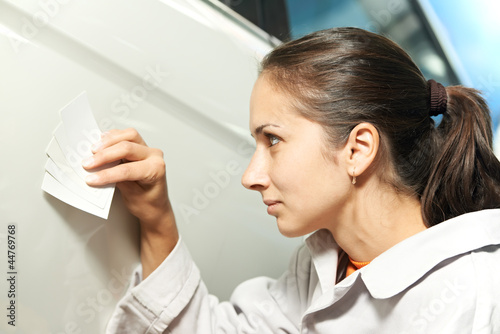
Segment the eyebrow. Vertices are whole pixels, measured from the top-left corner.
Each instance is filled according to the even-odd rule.
[[[279,125],[268,123],[258,126],[255,130],[255,133],[256,135],[261,134],[264,128],[269,126],[276,127],[280,127]],[[253,138],[253,134],[251,134],[252,136]]]

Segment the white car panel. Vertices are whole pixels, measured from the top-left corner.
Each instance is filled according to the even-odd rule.
[[[0,254],[6,254],[8,224],[16,224],[16,327],[7,324],[9,282],[0,279],[0,304],[5,314],[0,324],[0,332],[35,333],[102,333],[114,306],[125,291],[132,268],[138,264],[138,232],[136,219],[127,213],[117,191],[107,221],[72,208],[40,190],[44,173],[45,151],[59,120],[58,111],[81,92],[86,90],[95,116],[102,129],[136,127],[150,145],[160,148],[165,152],[170,193],[179,227],[212,292],[225,300],[238,282],[257,275],[278,276],[286,267],[290,253],[300,241],[287,239],[280,235],[272,217],[267,216],[259,194],[247,191],[240,184],[241,175],[253,151],[253,145],[248,133],[248,102],[252,86],[257,76],[259,59],[271,48],[266,40],[235,23],[206,3],[199,1],[74,1],[66,0],[16,1],[0,0],[0,134],[2,159],[0,178]],[[8,257],[0,257],[0,268],[7,272]]]

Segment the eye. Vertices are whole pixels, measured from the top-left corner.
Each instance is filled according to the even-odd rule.
[[[269,143],[270,143],[269,147],[271,147],[277,144],[281,141],[281,138],[278,137],[272,134],[268,133],[264,133],[265,136],[269,139]]]

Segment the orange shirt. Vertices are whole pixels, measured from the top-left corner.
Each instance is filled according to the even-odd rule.
[[[360,269],[370,263],[370,261],[366,262],[359,262],[352,260],[349,256],[349,261],[347,265],[346,273],[346,277],[353,273],[358,269]]]

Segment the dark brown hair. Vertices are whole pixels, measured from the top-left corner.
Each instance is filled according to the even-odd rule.
[[[268,76],[274,86],[290,96],[293,105],[303,116],[324,125],[330,143],[337,147],[346,141],[352,129],[359,123],[369,122],[377,128],[381,139],[380,154],[377,163],[388,163],[393,175],[384,179],[398,190],[421,199],[424,222],[430,226],[467,212],[500,207],[500,163],[492,152],[492,134],[490,113],[485,101],[476,90],[459,86],[446,87],[448,101],[447,110],[437,128],[429,113],[429,84],[408,54],[396,44],[385,37],[356,28],[336,28],[316,32],[279,46],[266,56],[262,63],[262,73]]]

